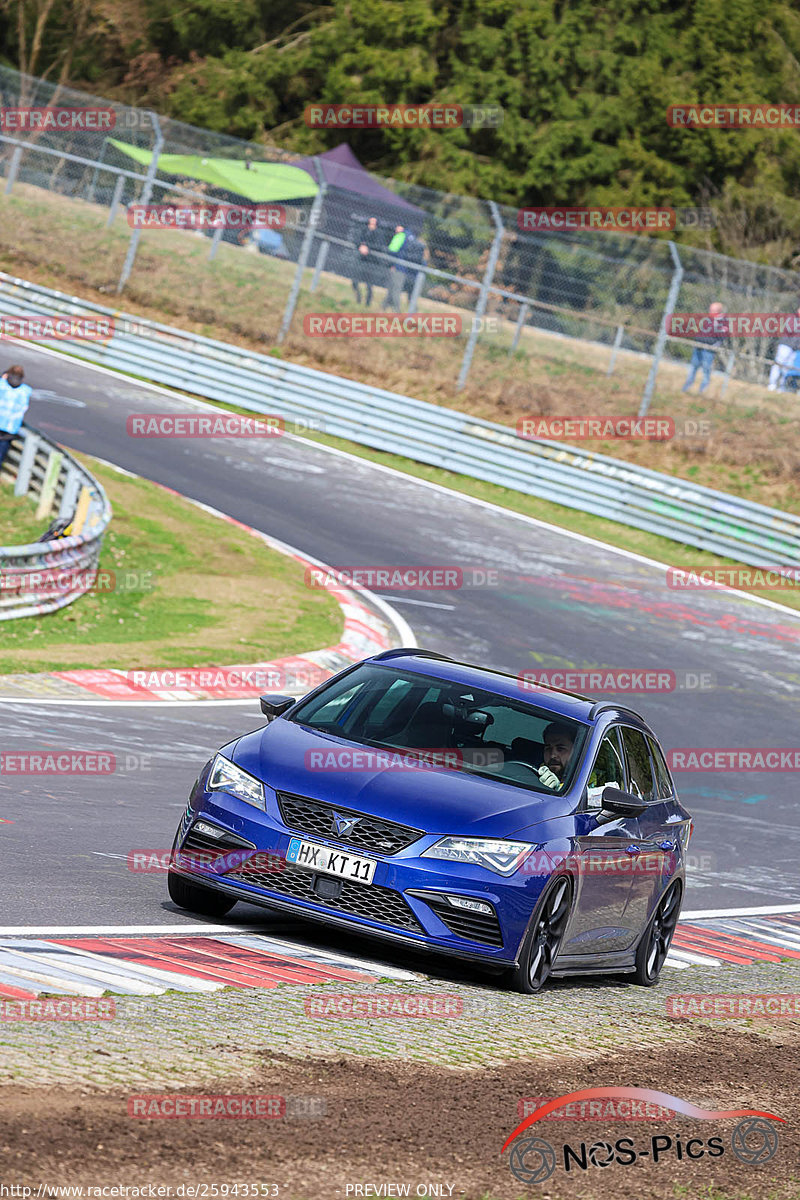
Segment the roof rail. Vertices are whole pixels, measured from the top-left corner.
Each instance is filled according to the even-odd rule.
[[[413,656],[448,661],[453,661],[449,656],[436,652],[419,648],[404,647],[387,650],[371,656],[370,661],[384,661],[398,657],[409,656]]]
[[[647,725],[647,723],[640,713],[630,707],[614,702],[604,701],[602,702],[596,702],[592,707],[588,715],[588,719],[591,720],[602,711],[610,710],[622,712],[633,716]]]

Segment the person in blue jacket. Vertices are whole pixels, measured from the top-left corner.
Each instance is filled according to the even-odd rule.
[[[19,431],[28,408],[32,391],[31,387],[23,382],[24,370],[20,365],[11,365],[0,378],[0,466],[3,461],[13,439]]]

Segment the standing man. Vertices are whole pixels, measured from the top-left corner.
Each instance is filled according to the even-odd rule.
[[[405,271],[403,267],[391,263],[388,274],[388,284],[383,309],[400,312],[402,305],[402,289],[405,276]],[[408,237],[403,225],[396,225],[394,234],[387,248],[388,253],[398,259],[404,258],[403,248]]]
[[[373,252],[382,250],[383,246],[377,218],[373,216],[368,219],[361,242],[358,247],[353,271],[352,284],[356,297],[357,303],[361,304],[360,285],[363,281],[365,289],[365,304],[367,308],[371,307],[372,299],[373,285],[376,281],[376,262]]]
[[[794,364],[795,353],[800,349],[800,336],[784,336],[776,348],[774,363],[770,371],[768,386],[768,391],[785,392],[786,370]],[[797,327],[800,334],[800,306],[797,310]]]
[[[32,390],[30,386],[23,383],[24,373],[22,366],[12,364],[0,378],[0,466],[4,460],[14,436],[18,433],[29,405]]]
[[[714,301],[710,306],[708,312],[712,320],[712,331],[706,334],[698,334],[693,340],[703,345],[693,347],[688,376],[682,390],[685,394],[691,387],[699,369],[703,372],[699,392],[703,393],[709,383],[714,359],[715,349],[729,334],[728,322],[724,317],[724,304]]]

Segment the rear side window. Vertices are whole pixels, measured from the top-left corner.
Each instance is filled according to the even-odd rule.
[[[651,765],[650,753],[643,732],[623,725],[622,736],[628,771],[630,791],[647,802],[656,798],[656,786]]]
[[[653,738],[648,736],[647,740],[651,753],[656,776],[657,796],[661,799],[670,799],[674,793],[674,786],[661,750]]]

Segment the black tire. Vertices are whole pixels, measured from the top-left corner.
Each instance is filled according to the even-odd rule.
[[[658,982],[679,917],[682,897],[682,886],[679,880],[670,885],[661,898],[637,948],[633,981],[637,985],[651,987]]]
[[[168,889],[170,897],[177,906],[202,915],[213,917],[225,916],[238,902],[222,893],[189,881],[173,871],[168,871]]]
[[[513,989],[526,994],[535,994],[541,991],[551,972],[566,929],[572,904],[572,882],[569,876],[563,875],[558,877],[549,884],[539,902],[536,913],[526,936],[518,967],[512,971],[509,981]]]

